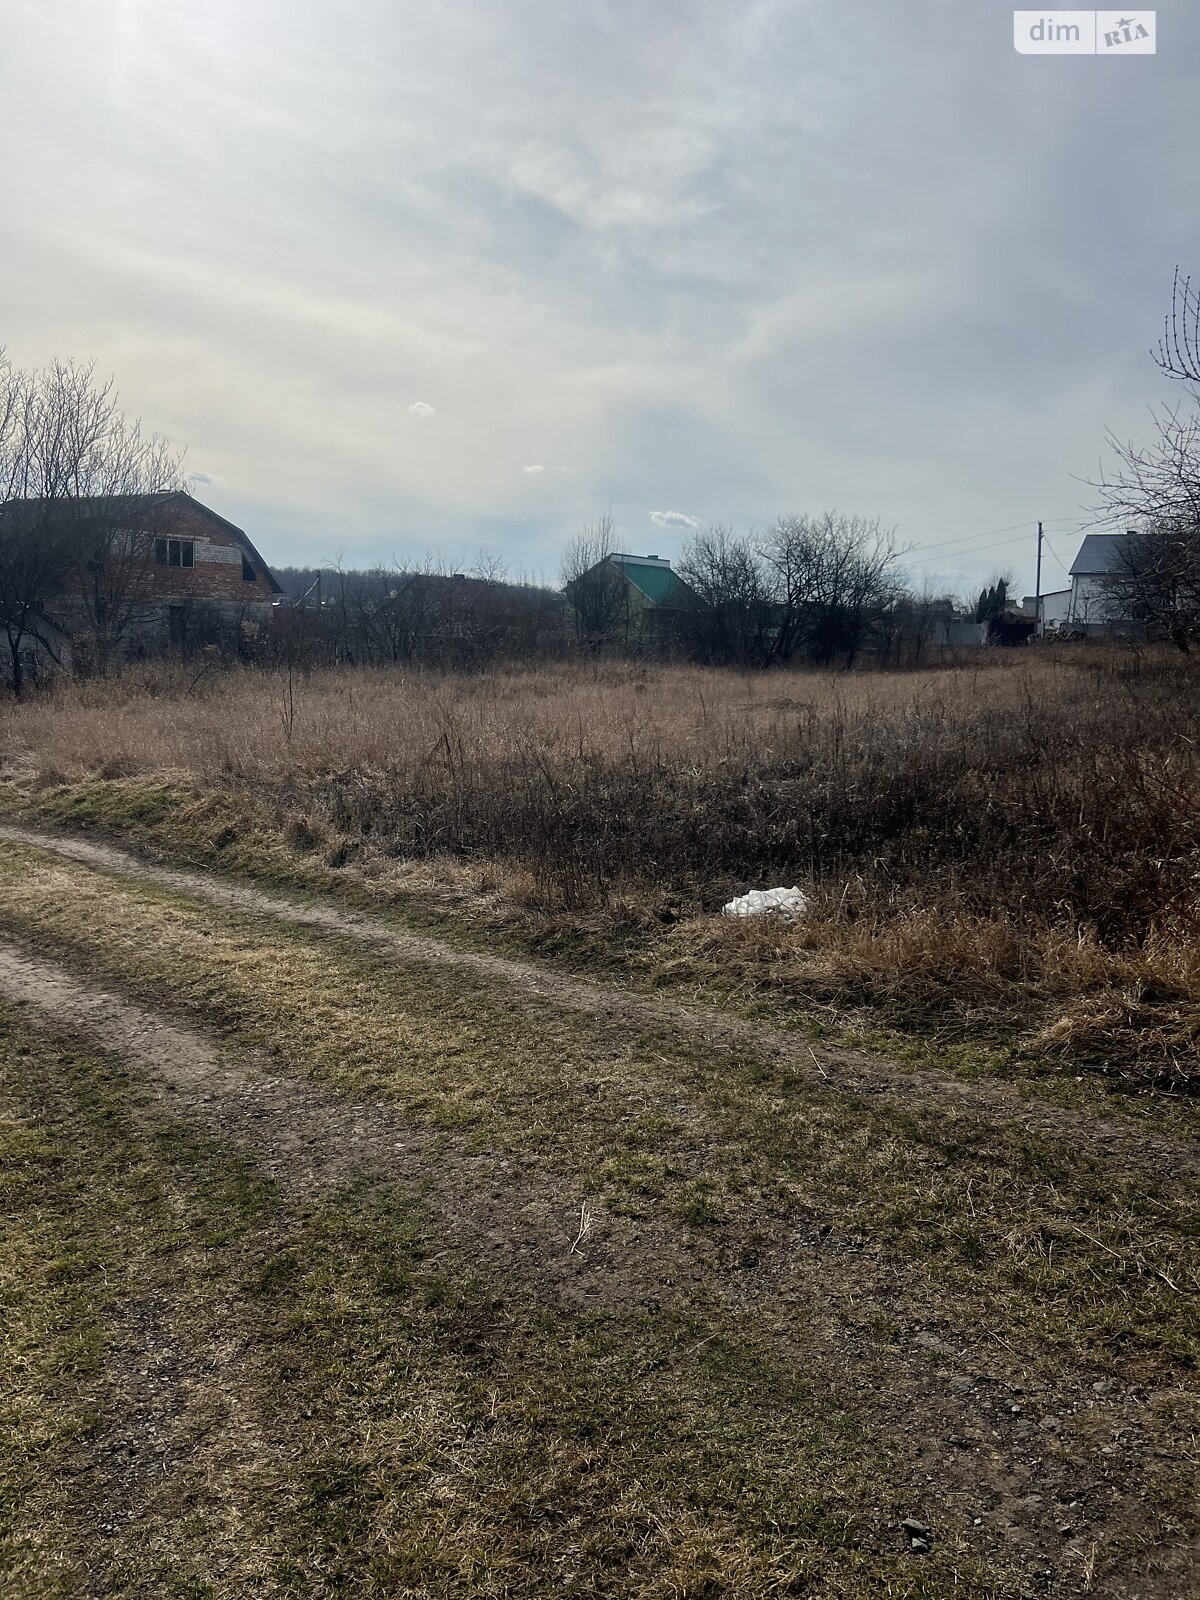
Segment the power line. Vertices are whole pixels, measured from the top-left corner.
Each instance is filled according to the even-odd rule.
[[[1007,533],[1014,529],[1022,529],[1031,535],[1036,523],[1035,518],[1030,521],[988,531],[988,532],[957,537],[925,548],[925,553],[937,553],[960,547],[972,547],[983,544],[1001,534]],[[1071,518],[1048,519],[1051,524],[1060,523],[1075,523],[1077,519]],[[1017,542],[1015,538],[1000,542],[1005,543]]]
[[[939,548],[943,545],[950,545],[984,540],[1019,529],[1028,529],[1029,523],[1024,522],[976,534],[957,536],[953,539],[941,542],[941,545],[936,545],[932,548]]]
[[[996,528],[990,533],[973,533],[961,539],[948,539],[940,544],[927,544],[917,556],[917,560],[922,560],[928,555],[970,555],[991,541],[998,550],[1010,544],[1019,544],[1020,539],[1029,538],[1034,532],[1035,522],[1011,524],[1026,531],[1014,534],[1011,539],[995,539],[996,533],[1008,533],[1008,528]],[[1050,523],[1065,523],[1067,531],[1080,525],[1074,517],[1050,517]]]
[[[1063,561],[1058,557],[1056,552],[1048,539],[1043,535],[1044,542],[1052,557],[1066,576],[1070,576],[1069,569]]]
[[[929,557],[937,559],[944,557],[951,559],[960,556],[969,556],[983,552],[984,546],[974,546],[964,549],[945,549],[941,547],[934,547],[909,557],[919,564]],[[985,548],[1000,548],[1026,541],[1030,536],[1027,532],[1001,540],[995,540]]]

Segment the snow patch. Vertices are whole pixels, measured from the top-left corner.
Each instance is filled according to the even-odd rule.
[[[797,886],[789,888],[782,887],[765,890],[753,890],[728,902],[721,910],[724,916],[750,916],[771,913],[790,919],[805,915],[809,908],[808,898]]]

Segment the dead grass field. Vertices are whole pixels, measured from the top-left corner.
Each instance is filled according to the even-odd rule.
[[[809,1025],[897,1032],[1107,1075],[1114,1083],[1188,1090],[1200,1052],[1200,673],[1185,657],[1083,651],[987,655],[971,665],[907,674],[741,676],[689,668],[568,667],[462,675],[385,672],[207,674],[183,668],[133,671],[118,684],[76,684],[0,713],[6,808],[108,830],[238,870],[392,898],[412,914],[459,918],[465,937],[503,938],[586,970],[609,970],[742,1006],[767,1007]],[[798,881],[813,895],[814,912],[802,925],[729,924],[713,912],[745,887]]]

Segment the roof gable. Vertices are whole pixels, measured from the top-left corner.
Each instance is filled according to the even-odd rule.
[[[267,578],[273,593],[280,595],[284,592],[270,568],[244,530],[218,514],[202,502],[185,492],[181,491],[170,497],[184,503],[189,510],[199,512],[235,536]]]

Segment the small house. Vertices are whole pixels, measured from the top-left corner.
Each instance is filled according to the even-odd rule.
[[[667,560],[654,554],[644,556],[625,553],[611,553],[566,585],[565,593],[574,610],[580,632],[595,642],[618,639],[626,645],[664,646],[674,638],[682,614],[694,598],[693,592]]]
[[[1074,632],[1103,633],[1120,626],[1126,619],[1121,616],[1119,602],[1114,599],[1112,579],[1122,571],[1122,559],[1128,550],[1130,541],[1140,537],[1135,532],[1114,534],[1086,534],[1070,569],[1071,586],[1064,626]]]

